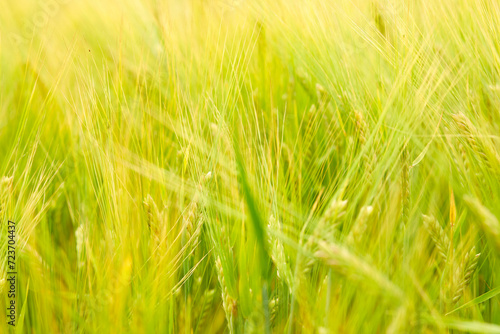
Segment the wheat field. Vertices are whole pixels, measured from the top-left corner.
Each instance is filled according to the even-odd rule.
[[[176,0],[48,0],[3,1],[0,12],[0,311],[0,333],[500,333],[500,3],[495,0]]]

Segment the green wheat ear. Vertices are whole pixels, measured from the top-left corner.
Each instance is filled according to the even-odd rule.
[[[486,207],[481,204],[479,200],[470,196],[465,196],[464,199],[465,201],[476,216],[477,216],[479,225],[487,237],[490,243],[493,247],[498,255],[500,256],[500,224],[496,216],[491,213]]]
[[[223,307],[228,325],[229,332],[232,333],[236,330],[234,328],[235,324],[235,320],[237,313],[237,300],[230,295],[225,279],[225,275],[221,261],[219,256],[215,260],[217,275],[219,282],[221,290],[222,296]]]
[[[452,300],[453,303],[457,303],[463,295],[465,290],[472,280],[472,278],[477,268],[479,258],[481,254],[479,253],[475,254],[475,246],[470,251],[466,253],[459,268],[456,272],[455,283],[455,293]]]
[[[148,227],[153,234],[157,237],[158,237],[159,227],[160,229],[161,214],[154,200],[150,194],[148,194],[144,200],[143,205],[144,203],[144,209],[147,217],[147,221]]]
[[[355,247],[361,245],[361,244],[366,233],[368,228],[368,224],[369,220],[372,215],[373,211],[373,206],[363,206],[360,210],[358,217],[351,229],[348,235],[346,240],[346,244],[350,245]]]
[[[448,237],[442,227],[434,217],[432,216],[423,215],[423,219],[424,225],[433,241],[440,256],[445,264],[449,253],[449,248],[450,242]]]
[[[76,244],[77,264],[79,268],[83,268],[84,264],[84,247],[85,241],[87,238],[85,225],[82,222],[75,231]]]
[[[12,194],[13,182],[13,176],[9,177],[3,176],[0,180],[0,218],[4,219],[5,218],[7,214],[8,204],[10,198]]]

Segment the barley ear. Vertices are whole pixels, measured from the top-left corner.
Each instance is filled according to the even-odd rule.
[[[160,216],[160,212],[154,200],[150,194],[148,194],[144,200],[143,205],[144,203],[144,208],[147,218],[147,223],[150,230],[155,236],[155,237],[159,237],[158,232],[159,234]]]
[[[424,225],[435,245],[437,249],[440,256],[444,262],[446,262],[448,255],[450,242],[448,237],[441,226],[436,219],[432,216],[423,215],[423,219]]]
[[[228,326],[230,333],[234,333],[234,329],[235,315],[237,311],[237,303],[236,299],[231,296],[225,281],[224,271],[220,257],[217,257],[215,261],[216,265],[217,274],[222,293],[223,308],[225,313]]]
[[[465,254],[464,258],[460,267],[460,270],[456,273],[461,276],[456,279],[456,284],[457,284],[455,293],[452,302],[457,303],[462,296],[467,286],[469,285],[476,270],[480,255],[480,253],[475,254],[475,246],[469,252]]]
[[[8,202],[10,197],[12,193],[13,181],[13,177],[5,177],[5,176],[0,179],[0,218],[5,217],[8,206]]]
[[[361,208],[358,218],[355,223],[347,237],[346,243],[351,246],[355,246],[361,244],[362,238],[366,231],[368,226],[367,222],[373,211],[373,206],[366,206]]]
[[[480,202],[478,199],[468,196],[464,196],[464,200],[479,219],[479,225],[487,237],[490,243],[496,251],[500,257],[500,224],[496,216],[492,213],[484,206]]]

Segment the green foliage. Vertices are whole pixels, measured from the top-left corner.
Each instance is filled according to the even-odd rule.
[[[7,249],[7,218],[16,222],[18,271],[17,326],[11,332],[52,333],[500,333],[500,93],[500,7],[496,0],[397,1],[393,0],[162,1],[134,0],[41,2],[23,0],[4,3],[0,15],[0,251]],[[7,309],[6,256],[0,258],[0,307]],[[6,312],[0,312],[1,332],[8,332]]]

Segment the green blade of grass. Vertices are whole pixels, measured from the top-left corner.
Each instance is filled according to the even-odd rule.
[[[235,143],[234,147],[236,155],[236,162],[238,167],[238,171],[240,175],[239,180],[250,215],[250,220],[256,237],[260,255],[262,276],[262,304],[265,320],[265,333],[270,333],[270,319],[268,301],[269,300],[268,295],[269,277],[268,266],[270,259],[267,249],[266,242],[266,232],[264,228],[264,225],[257,208],[257,204],[254,200],[247,179],[246,172],[244,168],[242,156],[238,146]]]
[[[470,301],[451,311],[446,314],[447,315],[448,315],[457,311],[461,309],[467,308],[484,302],[500,294],[500,286],[499,286],[488,292],[481,295],[481,296],[477,297]]]

